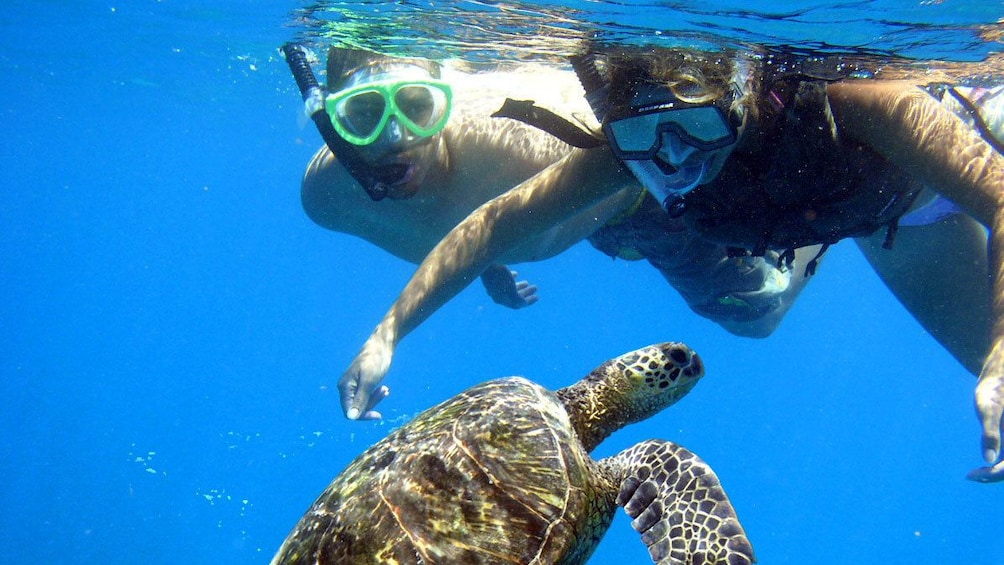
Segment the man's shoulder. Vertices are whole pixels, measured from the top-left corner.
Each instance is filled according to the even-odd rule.
[[[572,71],[535,64],[525,64],[518,67],[486,71],[444,74],[444,78],[454,85],[454,112],[448,127],[447,140],[454,150],[450,153],[456,157],[453,166],[460,169],[472,168],[477,171],[494,170],[503,165],[498,159],[503,155],[508,175],[527,177],[567,154],[570,148],[560,140],[542,130],[514,119],[493,117],[507,99],[532,101],[537,105],[574,122],[598,129],[578,80]]]
[[[454,92],[454,106],[458,111],[485,119],[500,108],[505,99],[532,100],[538,105],[568,118],[577,118],[586,122],[593,116],[576,75],[570,70],[538,64],[526,63],[511,68],[466,72],[454,70],[444,71],[444,79],[452,85]]]

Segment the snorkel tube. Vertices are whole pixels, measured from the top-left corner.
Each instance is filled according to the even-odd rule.
[[[384,175],[379,175],[363,159],[356,148],[337,134],[324,107],[324,93],[315,76],[307,59],[306,49],[301,45],[294,43],[287,43],[281,50],[293,75],[304,101],[306,110],[314,123],[325,143],[348,173],[359,183],[374,201],[379,201],[387,195],[389,183],[401,176],[398,171],[390,171]],[[395,179],[388,180],[391,175]]]
[[[601,76],[596,66],[595,54],[589,51],[585,54],[570,56],[570,62],[585,92],[587,100],[598,122],[602,123],[606,115],[609,86]]]

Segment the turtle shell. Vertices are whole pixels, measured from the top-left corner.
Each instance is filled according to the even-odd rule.
[[[437,563],[580,563],[587,559],[614,516],[616,487],[605,483],[574,433],[564,408],[553,392],[523,378],[513,377],[480,384],[428,410],[363,453],[328,486],[287,539],[272,563],[430,564]]]

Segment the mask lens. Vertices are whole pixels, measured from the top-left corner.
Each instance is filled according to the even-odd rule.
[[[604,128],[616,156],[620,158],[637,160],[650,159],[659,151],[662,143],[661,137],[664,132],[673,132],[685,143],[703,151],[717,149],[735,142],[736,132],[734,128],[727,120],[721,110],[714,106],[698,106],[689,108],[671,109],[634,115],[608,122]]]
[[[660,120],[660,115],[656,113],[645,114],[612,122],[608,125],[614,141],[620,150],[624,152],[648,152],[656,148],[657,138],[656,128]]]
[[[396,117],[399,123],[417,137],[430,137],[444,128],[449,117],[452,94],[448,85],[435,81],[394,81],[386,80],[365,83],[328,96],[326,100],[326,108],[337,133],[346,140],[356,145],[368,145],[378,139],[392,115]]]
[[[348,97],[339,102],[336,106],[336,117],[342,126],[349,132],[361,137],[367,137],[373,134],[381,124],[386,108],[386,103],[383,95],[376,91],[363,91]]]
[[[396,93],[394,99],[396,105],[401,114],[420,128],[425,129],[432,127],[442,116],[446,107],[446,98],[443,92],[425,85],[410,85],[401,87]]]
[[[708,106],[683,109],[669,113],[662,122],[672,122],[678,126],[682,137],[686,140],[687,136],[694,141],[705,143],[716,143],[732,137],[732,131],[717,107]]]

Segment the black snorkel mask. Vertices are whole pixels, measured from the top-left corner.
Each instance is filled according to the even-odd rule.
[[[360,184],[373,201],[378,201],[387,196],[390,186],[405,176],[409,165],[401,164],[382,165],[378,170],[368,165],[356,147],[338,135],[325,108],[325,92],[320,86],[310,66],[305,48],[300,44],[290,43],[283,46],[281,50],[293,75],[304,101],[306,109],[325,143],[348,173]]]
[[[622,94],[633,93],[631,100],[610,101],[610,87],[598,71],[594,53],[571,57],[571,63],[586,93],[586,97],[614,154],[661,204],[673,218],[685,213],[685,196],[717,172],[715,161],[720,162],[738,139],[738,130],[729,107],[731,100],[721,100],[710,104],[685,102],[667,89],[656,86],[657,82],[642,68],[629,70],[623,80],[628,83],[617,89]],[[663,135],[673,133],[670,139]]]

